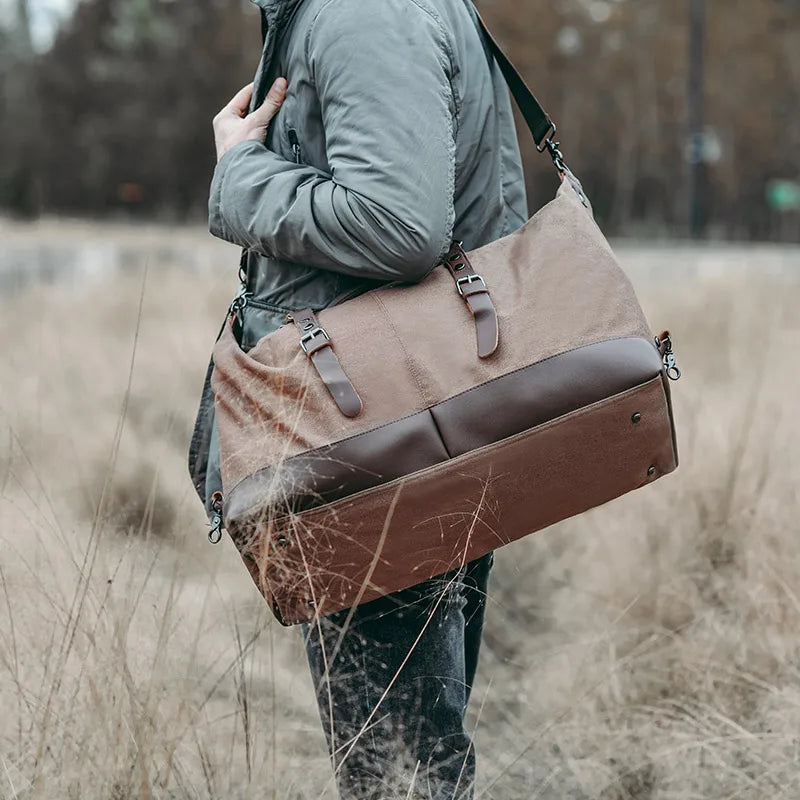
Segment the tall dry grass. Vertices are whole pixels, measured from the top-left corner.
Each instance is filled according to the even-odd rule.
[[[169,234],[152,234],[125,271],[82,286],[36,284],[0,302],[0,798],[136,798],[333,798],[330,771],[299,635],[274,624],[231,544],[210,548],[204,518],[185,473],[185,452],[208,353],[234,282],[233,250],[220,249],[218,273],[169,267]],[[542,798],[682,798],[795,798],[800,796],[800,652],[800,549],[798,545],[800,286],[800,250],[622,248],[650,321],[673,331],[684,379],[674,387],[682,467],[657,484],[500,551],[491,590],[483,657],[468,722],[479,750],[479,796],[499,800]]]

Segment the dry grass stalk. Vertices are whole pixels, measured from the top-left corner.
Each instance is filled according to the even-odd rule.
[[[213,550],[205,544],[205,522],[185,474],[185,452],[205,361],[234,279],[151,266],[142,297],[142,269],[80,288],[35,285],[3,302],[0,411],[0,708],[0,798],[333,798],[329,764],[298,635],[276,627],[230,544]],[[675,389],[682,465],[676,475],[499,553],[490,596],[484,655],[470,718],[480,757],[479,797],[501,800],[540,798],[793,798],[800,795],[797,730],[800,726],[800,554],[797,547],[800,428],[797,424],[800,254],[796,250],[678,251],[672,253],[685,267],[681,279],[666,283],[658,269],[633,272],[650,321],[671,326],[685,379]],[[399,763],[395,774],[397,799],[421,792],[418,765]],[[725,269],[691,276],[685,266],[717,256]],[[645,249],[626,255],[654,266],[669,253]]]

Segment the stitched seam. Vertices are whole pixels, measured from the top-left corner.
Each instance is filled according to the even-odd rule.
[[[431,8],[416,0],[410,0],[422,11],[430,16],[437,25],[448,60],[450,69],[444,71],[447,77],[453,104],[453,114],[447,113],[447,124],[449,137],[448,184],[447,195],[449,199],[449,206],[444,230],[442,234],[442,244],[439,252],[430,268],[431,270],[437,266],[448,251],[452,240],[456,221],[455,202],[455,181],[456,177],[457,135],[460,110],[460,99],[455,82],[456,66],[455,51],[451,43],[446,29],[437,13]],[[449,105],[449,98],[445,97],[445,106]]]
[[[455,227],[456,216],[455,207],[456,160],[457,154],[457,138],[461,108],[460,96],[455,82],[456,70],[455,50],[450,40],[446,27],[437,13],[432,8],[425,6],[417,0],[410,0],[422,11],[430,16],[436,24],[442,39],[444,49],[449,61],[449,70],[445,70],[453,103],[453,114],[447,114],[447,124],[449,136],[448,188],[449,206],[440,250],[430,269],[435,268],[449,250]],[[445,97],[446,102],[450,99]]]
[[[296,310],[288,307],[279,306],[265,301],[254,298],[248,298],[247,305],[260,309],[284,315]]]
[[[323,11],[335,0],[326,0],[317,11],[307,29],[304,42],[304,53],[306,64],[309,64],[309,52],[311,36],[316,26],[318,20]],[[312,84],[316,89],[316,76],[308,69],[310,79],[311,78]]]
[[[444,450],[447,455],[448,459],[452,459],[453,455],[448,447],[433,410],[436,406],[433,406],[426,410],[430,415],[433,424]]]
[[[380,308],[388,324],[395,336],[403,352],[407,367],[419,391],[422,402],[427,403],[431,402],[423,386],[418,373],[414,366],[408,351],[396,327],[387,310],[385,305],[378,295],[372,295],[373,299]],[[428,410],[433,405],[430,405],[424,410]]]
[[[505,236],[509,233],[508,218],[508,204],[506,196],[505,181],[505,169],[502,144],[501,142],[502,134],[498,124],[498,151],[500,154],[499,164],[500,182],[500,200],[503,207],[503,223],[501,231],[501,236]]]
[[[454,231],[456,218],[455,203],[455,190],[457,147],[456,137],[457,133],[457,109],[454,109],[455,116],[448,113],[448,125],[450,141],[448,148],[449,152],[448,171],[448,189],[449,205],[441,249],[436,260],[431,269],[435,268],[440,261],[444,258],[449,250]],[[456,105],[454,89],[451,82],[451,91]]]
[[[453,463],[467,461],[490,448],[497,448],[562,423],[569,419],[574,419],[585,415],[597,407],[614,399],[618,399],[642,390],[660,380],[661,376],[657,375],[632,387],[556,417],[541,424],[467,452],[447,461],[441,462],[409,474],[358,492],[311,509],[293,514],[288,514],[271,520],[276,524],[288,519],[303,517],[307,519],[312,516],[330,512],[337,504],[344,503],[369,494],[387,490],[401,482],[411,479]]]
[[[534,365],[542,364],[559,357],[596,344],[613,341],[622,341],[630,339],[641,339],[649,344],[649,340],[635,336],[623,336],[618,337],[612,337],[587,344],[574,347],[568,350],[557,353],[540,360],[516,369],[488,381],[484,383],[470,388],[437,403],[430,407],[461,397],[508,376],[513,375]]]

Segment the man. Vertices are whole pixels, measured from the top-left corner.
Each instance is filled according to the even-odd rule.
[[[468,0],[259,0],[265,45],[254,83],[240,91],[213,121],[218,159],[211,186],[209,209],[211,233],[244,249],[241,274],[248,297],[240,303],[241,346],[246,350],[281,324],[289,311],[307,307],[318,310],[388,281],[418,281],[437,265],[455,238],[471,250],[513,231],[528,219],[521,166],[507,87],[477,28],[474,9]],[[462,723],[477,664],[488,577],[491,554],[459,570],[304,628],[308,657],[342,798],[472,798],[476,759]],[[207,381],[192,443],[189,468],[205,505],[220,486],[218,447],[211,394]],[[436,310],[420,308],[420,325]]]

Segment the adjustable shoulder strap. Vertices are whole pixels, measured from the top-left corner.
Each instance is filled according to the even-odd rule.
[[[556,131],[556,127],[523,79],[518,71],[505,54],[488,29],[480,14],[472,5],[481,31],[485,37],[491,51],[497,62],[513,96],[531,133],[539,151],[548,150],[555,160],[554,147],[557,151],[557,143],[553,142],[553,137]],[[558,161],[555,165],[560,168]]]

